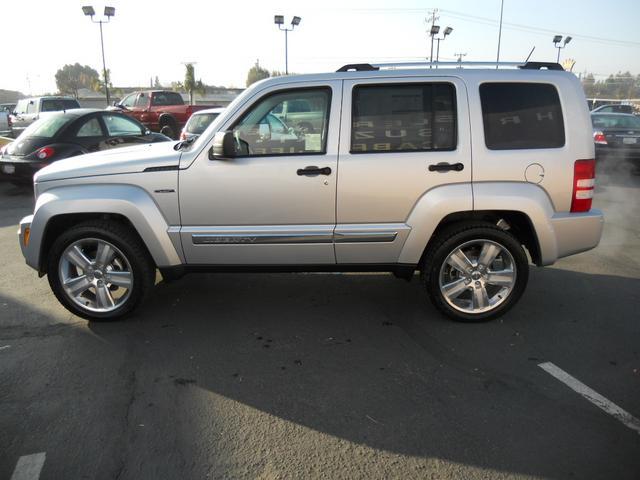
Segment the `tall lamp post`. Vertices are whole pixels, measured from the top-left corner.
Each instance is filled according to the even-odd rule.
[[[437,43],[436,62],[436,68],[439,61],[439,50],[440,42],[441,40],[445,40],[448,35],[452,33],[453,28],[451,27],[446,27],[443,33],[443,37],[439,38],[436,38]]]
[[[115,15],[115,7],[104,6],[104,16],[106,17],[106,21],[102,19],[98,20],[99,21],[94,20],[95,11],[92,6],[83,6],[82,10],[85,16],[89,16],[93,23],[98,23],[100,27],[100,34],[103,69],[103,76],[107,106],[110,106],[110,98],[108,86],[109,80],[105,60],[103,36],[103,29],[102,27],[103,23],[109,23],[110,19]]]
[[[557,58],[557,62],[555,63],[559,63],[560,51],[563,47],[564,49],[568,43],[572,40],[572,36],[567,36],[564,38],[564,42],[562,42],[562,35],[555,35],[553,38],[554,47],[558,49]]]
[[[433,58],[433,47],[434,37],[439,33],[440,27],[440,26],[432,24],[430,31],[431,41],[430,61],[430,65],[429,68],[432,68]]]
[[[295,27],[299,25],[302,17],[294,16],[291,22],[291,28],[284,27],[284,15],[274,15],[274,24],[278,25],[279,29],[285,32],[285,74],[289,75],[288,74],[288,32],[293,31]]]

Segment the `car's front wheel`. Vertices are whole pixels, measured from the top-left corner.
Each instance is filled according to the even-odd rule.
[[[462,224],[443,230],[433,241],[424,259],[422,271],[428,293],[434,305],[441,311],[455,320],[469,322],[489,320],[503,314],[515,304],[525,289],[528,279],[528,259],[521,244],[514,236],[492,224],[483,222],[471,224]]]
[[[69,311],[84,318],[95,320],[105,320],[120,317],[132,311],[144,298],[153,286],[155,279],[155,267],[149,255],[137,236],[128,228],[120,223],[109,221],[88,221],[69,229],[54,241],[48,257],[48,277],[51,288],[58,299]]]

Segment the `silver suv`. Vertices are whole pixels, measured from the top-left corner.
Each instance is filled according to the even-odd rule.
[[[591,208],[594,186],[594,147],[589,113],[579,80],[556,64],[526,64],[507,69],[445,68],[434,69],[411,65],[347,65],[334,73],[277,77],[256,83],[237,98],[196,140],[129,148],[60,161],[40,171],[35,178],[36,205],[34,213],[20,221],[19,242],[28,265],[45,275],[59,301],[73,313],[89,319],[114,319],[132,311],[154,287],[157,268],[167,281],[187,272],[384,271],[409,280],[419,270],[427,295],[441,312],[459,321],[480,321],[500,316],[516,303],[526,287],[530,261],[541,267],[563,257],[594,248],[602,237],[603,213]],[[305,103],[317,118],[309,119],[316,129],[291,129],[285,136],[266,126],[264,120],[296,102]]]

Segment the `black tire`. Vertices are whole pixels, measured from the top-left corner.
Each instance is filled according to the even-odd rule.
[[[143,302],[155,284],[156,269],[153,260],[137,235],[130,228],[116,221],[102,220],[91,220],[79,224],[63,232],[52,244],[47,260],[48,281],[53,292],[63,306],[76,315],[89,320],[101,321],[119,319],[130,313]],[[134,280],[128,298],[114,310],[107,312],[94,312],[80,307],[69,298],[63,288],[59,274],[59,266],[61,257],[66,248],[73,243],[86,238],[105,240],[120,250],[130,264]]]
[[[422,278],[431,301],[437,309],[453,320],[463,322],[479,322],[491,320],[502,315],[515,305],[524,291],[528,281],[529,265],[527,256],[520,242],[510,233],[488,222],[470,222],[456,224],[446,228],[438,234],[431,242],[424,256],[421,267],[422,271]],[[515,284],[505,299],[491,310],[479,313],[467,313],[459,310],[450,305],[441,291],[440,284],[440,275],[443,264],[452,252],[465,243],[480,239],[496,243],[506,249],[512,256],[515,266],[516,273]]]
[[[176,130],[177,130],[174,125],[168,124],[166,124],[161,127],[160,132],[161,134],[165,135],[170,138],[175,140],[177,138],[176,135]]]

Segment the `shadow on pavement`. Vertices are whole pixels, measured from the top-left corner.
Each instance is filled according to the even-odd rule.
[[[192,276],[173,284],[159,285],[155,296],[138,317],[122,324],[89,324],[92,332],[111,344],[121,343],[137,361],[128,367],[144,397],[166,399],[149,408],[143,399],[129,414],[142,424],[159,419],[173,419],[157,426],[154,436],[173,439],[182,451],[179,457],[190,458],[189,446],[201,442],[224,445],[239,441],[238,435],[263,450],[250,460],[258,464],[270,461],[268,452],[293,446],[270,446],[265,453],[263,443],[274,427],[243,424],[245,412],[207,410],[207,403],[220,406],[223,397],[305,428],[292,429],[290,442],[302,445],[308,437],[308,429],[361,446],[419,459],[436,458],[492,470],[556,478],[626,478],[640,467],[640,457],[632,457],[640,444],[631,432],[581,400],[568,396],[572,403],[561,405],[543,385],[558,387],[535,368],[538,361],[586,356],[613,342],[620,358],[637,355],[638,328],[631,319],[636,318],[640,280],[548,269],[534,272],[529,291],[519,306],[499,322],[465,326],[446,321],[426,302],[418,281],[409,285],[385,275],[222,275]],[[188,392],[200,389],[213,394],[193,403],[186,401]],[[627,392],[638,406],[640,389]],[[617,318],[616,328],[611,328],[610,318]],[[565,285],[579,285],[575,292]],[[594,435],[583,434],[587,427]]]

